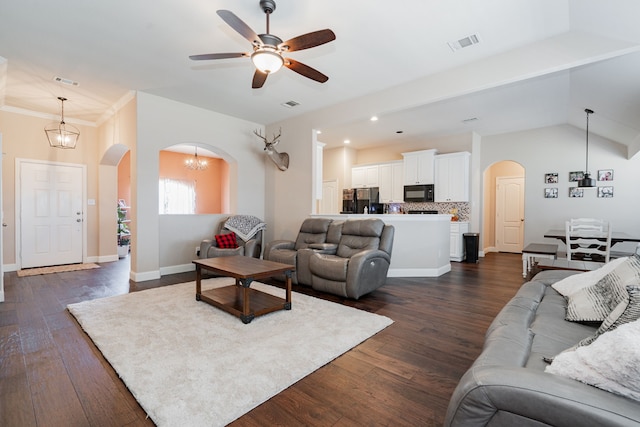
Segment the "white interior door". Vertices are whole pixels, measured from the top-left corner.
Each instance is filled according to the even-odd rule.
[[[338,213],[342,207],[338,208],[338,185],[336,180],[332,180],[330,181],[324,181],[322,187],[322,198],[320,204],[320,214],[334,214]]]
[[[23,161],[20,168],[20,251],[22,268],[78,263],[83,262],[83,171],[82,166],[64,165]]]
[[[505,177],[498,177],[496,181],[497,186],[496,191],[496,250],[503,252],[510,252],[517,253],[521,252],[523,248],[524,232],[524,178],[520,177],[511,178]]]

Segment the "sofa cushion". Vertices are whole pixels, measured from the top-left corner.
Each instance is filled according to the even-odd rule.
[[[218,248],[229,249],[233,249],[238,248],[237,241],[235,233],[231,232],[232,233],[221,234],[215,235],[216,244]]]
[[[342,282],[346,281],[349,258],[343,258],[335,255],[316,253],[310,257],[310,263],[309,268],[313,274],[319,277],[333,281]]]
[[[590,345],[560,354],[554,359],[553,363],[546,368],[545,372],[570,378],[636,400],[640,400],[640,319],[621,326],[600,336]]]
[[[306,248],[311,244],[320,243],[325,243],[327,236],[327,232],[332,220],[321,218],[307,218],[302,224],[293,249],[298,250]]]
[[[626,290],[626,286],[636,283],[640,283],[640,259],[636,256],[632,256],[620,264],[612,271],[606,275],[594,285],[582,289],[569,295],[568,299],[566,320],[573,321],[602,321],[622,302],[628,297]]]

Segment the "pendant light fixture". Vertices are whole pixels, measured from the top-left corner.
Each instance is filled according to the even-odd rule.
[[[586,165],[584,175],[582,179],[578,181],[578,187],[595,187],[596,185],[595,179],[591,178],[588,166],[588,158],[589,160],[588,153],[589,145],[588,140],[589,142],[589,115],[595,112],[589,108],[585,109],[586,117]]]
[[[64,118],[64,101],[67,101],[67,98],[61,97],[56,98],[61,101],[61,118],[60,122],[54,122],[48,125],[44,128],[50,147],[65,149],[75,149],[80,133],[76,127],[65,123]]]
[[[195,154],[194,158],[190,158],[185,161],[185,166],[187,169],[194,170],[203,170],[207,169],[208,165],[208,164],[206,160],[201,160],[198,158],[197,147],[195,147]]]

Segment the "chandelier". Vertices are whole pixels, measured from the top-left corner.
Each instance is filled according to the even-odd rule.
[[[185,166],[187,169],[194,170],[203,170],[207,169],[208,165],[207,160],[202,160],[198,158],[197,147],[195,147],[195,156],[186,160],[185,161]]]
[[[54,122],[48,125],[44,128],[50,147],[65,149],[73,149],[75,148],[80,135],[79,131],[75,126],[64,123],[64,103],[67,99],[63,97],[56,98],[61,101],[61,118],[60,122]]]

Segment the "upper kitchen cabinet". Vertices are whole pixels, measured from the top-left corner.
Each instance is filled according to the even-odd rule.
[[[379,164],[379,187],[380,203],[399,203],[403,202],[404,192],[404,184],[403,161],[398,161],[396,162],[392,162]]]
[[[435,202],[469,202],[469,194],[470,152],[460,152],[456,153],[444,154],[435,156]]]
[[[368,166],[361,166],[352,168],[352,188],[364,188],[377,187],[379,186],[378,177],[379,170],[378,169],[378,165],[370,165]]]
[[[404,185],[427,184],[434,184],[434,160],[437,150],[431,149],[412,152],[402,153],[404,160]]]

